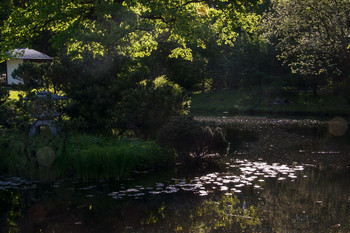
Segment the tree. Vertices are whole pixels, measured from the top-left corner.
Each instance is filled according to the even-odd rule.
[[[12,132],[28,130],[27,129],[29,125],[29,116],[24,110],[21,105],[19,101],[17,101],[9,99],[9,92],[8,90],[4,88],[0,88],[0,135],[4,138],[5,138],[7,131],[11,129]]]
[[[105,129],[107,122],[111,117],[109,113],[110,109],[114,107],[121,98],[121,94],[123,90],[130,89],[127,79],[123,80],[120,76],[125,65],[123,58],[119,56],[95,56],[90,52],[85,52],[82,59],[76,59],[72,61],[69,56],[63,56],[52,65],[52,74],[51,79],[52,83],[66,94],[69,100],[68,106],[65,112],[73,119],[78,119],[83,120],[89,130]]]
[[[257,20],[254,13],[248,13],[259,1],[255,0],[239,1],[216,0],[212,1],[206,0],[193,1],[189,0],[162,0],[158,1],[138,0],[91,1],[73,0],[34,0],[23,1],[13,6],[11,13],[0,27],[0,60],[6,59],[6,52],[17,47],[32,47],[53,56],[63,54],[68,56],[58,60],[50,66],[50,74],[52,83],[57,87],[65,92],[70,100],[67,111],[71,118],[81,118],[86,121],[91,129],[106,127],[110,122],[116,112],[112,110],[118,105],[134,109],[128,103],[129,99],[141,97],[140,101],[150,108],[159,110],[171,108],[177,108],[178,101],[164,101],[158,106],[144,101],[142,94],[153,97],[160,96],[157,101],[173,97],[171,88],[165,85],[160,88],[149,85],[142,86],[139,82],[145,79],[155,79],[156,75],[147,73],[147,77],[139,71],[147,67],[141,58],[149,56],[163,44],[170,45],[168,51],[164,54],[169,60],[168,66],[172,65],[171,59],[178,59],[183,75],[191,64],[194,49],[205,50],[208,43],[233,45],[239,31],[243,29],[248,30],[256,24]],[[207,58],[197,54],[195,58],[198,66]],[[159,122],[164,123],[168,116],[166,112],[161,112]],[[200,77],[193,68],[187,79]],[[195,85],[186,80],[182,83],[191,87]],[[139,135],[149,138],[148,134],[140,131]],[[175,71],[169,72],[175,81]],[[140,113],[143,117],[151,119],[147,114]],[[131,92],[123,96],[123,90]],[[174,106],[165,106],[164,103],[174,104]],[[179,66],[174,65],[171,69],[176,70]],[[184,100],[176,95],[176,99]],[[128,115],[127,111],[122,114]]]
[[[211,1],[207,0],[197,1],[168,0],[154,1],[142,0],[134,1],[130,0],[120,1],[40,0],[26,1],[23,6],[16,6],[1,28],[0,52],[4,53],[16,47],[33,46],[42,47],[41,51],[45,52],[49,50],[53,53],[65,48],[68,53],[78,55],[87,49],[97,54],[109,54],[114,51],[131,57],[140,57],[149,55],[152,50],[156,49],[159,41],[171,41],[176,43],[177,47],[172,50],[170,56],[175,57],[181,56],[187,59],[191,60],[191,50],[188,46],[189,42],[204,49],[208,38],[215,37],[218,44],[226,43],[231,45],[237,35],[237,28],[249,28],[257,19],[247,11],[260,1],[256,0],[238,1],[217,0]]]
[[[50,70],[51,72],[51,65],[50,63],[46,63],[28,62],[24,62],[18,66],[18,68],[13,71],[12,76],[16,79],[22,80],[24,85],[22,86],[24,90],[30,91],[33,89],[37,89],[44,88],[47,90],[53,86],[53,81],[51,77]]]
[[[198,48],[195,46],[190,46],[192,53],[192,61],[182,58],[183,57],[173,58],[169,57],[173,49],[176,48],[176,44],[169,42],[159,42],[156,50],[152,51],[151,55],[140,59],[141,64],[147,67],[147,72],[152,79],[164,75],[171,81],[179,85],[189,91],[197,91],[201,89],[203,79],[208,78],[206,70],[206,66],[208,58],[206,57],[208,49],[208,47],[205,49]]]
[[[350,24],[349,20],[350,16],[350,5],[349,0],[282,0],[280,1],[274,1],[272,9],[265,17],[265,26],[267,38],[276,45],[279,52],[279,58],[283,60],[291,68],[292,72],[302,75],[304,77],[312,79],[314,92],[316,92],[318,86],[324,78],[323,82],[328,81],[333,87],[342,82],[349,82],[350,66],[350,51],[348,47],[350,40]]]

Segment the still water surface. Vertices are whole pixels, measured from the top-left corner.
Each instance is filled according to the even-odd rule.
[[[350,232],[350,180],[348,140],[331,137],[326,138],[314,135],[291,132],[289,128],[274,135],[284,143],[276,143],[276,138],[269,137],[246,144],[223,161],[220,169],[203,172],[185,171],[180,166],[165,172],[136,174],[136,179],[107,183],[81,183],[71,180],[59,181],[47,184],[11,177],[0,177],[0,232]],[[300,139],[299,143],[287,137]],[[305,144],[309,139],[312,145]],[[282,140],[280,133],[285,136]]]

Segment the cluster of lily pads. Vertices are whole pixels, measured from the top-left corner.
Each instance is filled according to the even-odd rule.
[[[173,178],[164,183],[158,182],[151,186],[136,185],[136,186],[127,188],[123,186],[117,191],[110,193],[107,195],[115,199],[132,198],[139,199],[145,196],[163,194],[170,194],[180,192],[190,192],[196,195],[205,196],[218,192],[230,195],[243,192],[246,188],[250,187],[257,190],[262,190],[264,187],[264,182],[268,179],[275,179],[276,182],[280,182],[286,179],[294,180],[300,177],[307,177],[301,173],[306,165],[296,165],[298,164],[289,165],[277,163],[268,164],[267,162],[232,159],[230,162],[226,163],[226,171],[219,173],[220,172],[209,173],[202,176],[198,176],[191,179],[185,178]],[[10,178],[0,178],[0,190],[15,189],[22,188],[20,189],[36,188],[36,182],[29,181],[15,177]],[[96,188],[92,185],[85,187],[71,188],[82,192],[88,190]],[[61,186],[58,181],[50,186],[53,188],[57,188]],[[95,195],[87,195],[91,197]]]
[[[173,178],[167,183],[157,183],[153,186],[146,187],[139,185],[132,188],[126,188],[107,194],[115,199],[122,199],[126,197],[130,197],[138,199],[146,195],[150,195],[167,194],[179,192],[190,192],[200,196],[206,196],[212,193],[218,192],[222,192],[226,195],[230,195],[244,191],[244,188],[249,186],[255,189],[263,189],[264,183],[267,178],[276,179],[278,182],[287,179],[294,180],[301,176],[305,177],[307,176],[301,174],[305,167],[297,164],[290,166],[283,164],[276,163],[270,164],[261,161],[253,162],[246,160],[233,160],[226,164],[226,172],[220,173],[217,172],[208,174],[190,179]]]
[[[35,188],[37,187],[36,182],[32,182],[19,177],[0,177],[0,190],[17,189],[21,188],[22,189]]]

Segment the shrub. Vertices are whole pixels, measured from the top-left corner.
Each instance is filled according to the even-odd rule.
[[[56,65],[55,63],[53,69],[56,73],[53,79],[57,80],[61,80],[61,87],[69,99],[66,112],[71,119],[82,119],[87,126],[87,128],[93,131],[104,128],[111,117],[109,114],[110,111],[120,99],[120,94],[123,87],[119,82],[117,77],[121,70],[123,60],[118,57],[106,57],[98,56],[94,57],[91,53],[85,53],[82,59],[78,59],[71,61],[68,57],[63,57]]]
[[[11,175],[27,177],[31,179],[38,179],[49,180],[58,177],[63,177],[65,172],[66,164],[63,165],[64,169],[58,169],[56,164],[61,162],[63,144],[61,138],[56,138],[45,135],[37,135],[34,137],[29,137],[28,134],[9,132],[5,137],[1,137],[0,144],[1,155],[0,156],[0,172]],[[49,148],[51,153],[41,153],[44,156],[38,157],[38,151],[45,151],[44,148]],[[53,158],[47,158],[48,154],[55,157]],[[47,159],[51,159],[52,163],[48,164]]]
[[[180,115],[186,113],[189,108],[189,98],[184,90],[178,85],[168,81],[165,77],[160,77],[153,81],[149,80],[139,83],[136,88],[125,92],[122,99],[114,110],[115,117],[112,126],[118,129],[122,132],[130,129],[136,136],[147,140],[156,138],[156,136],[161,128],[171,117]]]
[[[0,89],[0,134],[2,130],[2,132],[9,131],[22,131],[26,130],[29,126],[29,115],[26,113],[21,105],[20,101],[12,100],[9,99],[9,91],[5,89],[1,88]]]
[[[228,142],[226,141],[224,133],[221,128],[217,127],[213,124],[207,125],[202,122],[196,121],[193,117],[189,116],[179,116],[181,117],[172,118],[169,122],[165,124],[159,136],[159,141],[164,145],[174,148],[181,160],[186,160],[191,157],[198,158],[202,157],[209,154],[217,154],[222,155],[226,154],[229,146]]]

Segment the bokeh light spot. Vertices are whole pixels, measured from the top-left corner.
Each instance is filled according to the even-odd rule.
[[[56,157],[56,155],[54,151],[51,147],[47,146],[41,148],[36,152],[36,156],[37,162],[41,165],[46,167],[51,165],[54,161]]]
[[[329,121],[329,125],[328,130],[329,128],[329,133],[335,136],[341,136],[345,134],[348,128],[348,123],[344,118],[340,117],[336,117]]]

